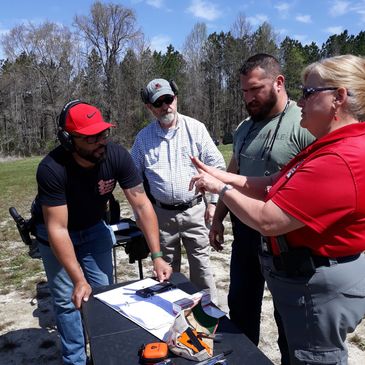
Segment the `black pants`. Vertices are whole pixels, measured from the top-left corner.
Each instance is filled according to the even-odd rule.
[[[231,215],[232,224],[234,239],[232,245],[231,263],[230,270],[230,284],[228,298],[228,302],[230,318],[257,347],[259,342],[261,309],[264,289],[264,278],[261,272],[261,268],[258,255],[261,239],[260,233],[245,225],[232,214]],[[289,364],[289,359],[287,343],[279,314],[274,307],[274,315],[277,325],[279,334],[278,343],[280,349],[283,365]]]

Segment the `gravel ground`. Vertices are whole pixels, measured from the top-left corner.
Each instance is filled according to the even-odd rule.
[[[43,364],[52,365],[61,365],[59,339],[55,325],[50,297],[46,281],[39,280],[34,291],[34,298],[19,291],[0,296],[0,365],[39,365]],[[273,318],[272,302],[270,293],[265,289],[262,313],[260,348],[275,364],[279,365],[279,353],[276,343],[276,328]],[[229,282],[230,245],[226,244],[225,249],[221,253],[213,252],[211,259],[218,290],[218,304],[222,310],[228,312],[227,303],[227,293]],[[358,327],[354,334],[348,335],[349,345],[349,365],[365,365],[365,320]],[[117,248],[118,278],[119,282],[126,279],[130,280],[139,278],[137,264],[130,264],[123,248]],[[148,276],[151,272],[150,260],[144,260],[144,275]],[[183,259],[182,272],[188,274],[187,262]],[[225,238],[228,242],[233,238],[226,234]],[[355,343],[362,343],[362,346]]]

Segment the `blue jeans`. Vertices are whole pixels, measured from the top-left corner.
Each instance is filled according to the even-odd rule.
[[[259,258],[259,250],[261,239],[260,233],[244,224],[231,213],[232,228],[234,239],[232,245],[230,272],[230,284],[228,296],[228,302],[230,318],[243,333],[257,346],[259,342],[260,332],[260,325],[261,311],[265,280],[262,274]],[[274,305],[274,316],[278,329],[278,344],[281,354],[281,361],[282,365],[289,364],[289,356],[287,343],[280,315]]]
[[[53,299],[54,310],[56,318],[57,328],[61,338],[63,363],[69,365],[86,365],[85,342],[80,312],[74,306],[71,300],[73,289],[73,283],[64,269],[60,264],[49,246],[40,243],[39,247],[47,277],[49,286]],[[92,288],[113,283],[112,248],[115,238],[111,229],[102,221],[97,224],[87,229],[75,232],[69,232],[72,240],[77,258],[84,273],[86,279]],[[36,228],[36,236],[43,240],[48,241],[48,237],[46,229],[44,225],[38,225]]]

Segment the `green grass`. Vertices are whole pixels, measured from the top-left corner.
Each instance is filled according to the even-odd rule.
[[[228,144],[226,145],[220,144],[218,147],[219,150],[222,154],[225,160],[227,167],[231,159],[232,153],[232,144]]]
[[[30,204],[34,198],[37,191],[35,173],[41,157],[34,157],[32,158],[27,158],[19,160],[4,162],[0,162],[0,221],[2,222],[9,217],[8,208],[11,206],[15,206],[22,212],[29,212]]]
[[[40,260],[31,259],[28,255],[28,247],[22,242],[17,230],[15,223],[10,216],[8,209],[12,206],[16,207],[19,213],[27,219],[30,215],[30,208],[37,191],[35,175],[36,169],[41,157],[33,157],[24,159],[0,162],[0,234],[1,238],[0,243],[0,288],[2,295],[13,290],[13,289],[34,290],[35,284],[43,274],[43,269]]]

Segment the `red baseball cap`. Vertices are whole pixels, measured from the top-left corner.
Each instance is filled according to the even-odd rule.
[[[72,132],[76,132],[83,135],[94,135],[100,133],[105,130],[111,127],[116,127],[113,124],[105,122],[99,109],[91,105],[83,103],[80,103],[72,107],[71,107],[67,113],[65,124],[65,129],[68,133]]]

